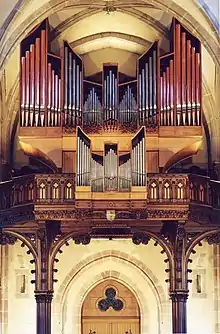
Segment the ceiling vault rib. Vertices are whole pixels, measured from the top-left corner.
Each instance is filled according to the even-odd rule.
[[[73,48],[100,38],[110,37],[114,37],[126,40],[141,45],[145,47],[149,47],[149,46],[152,42],[143,38],[128,34],[119,32],[109,32],[96,33],[82,38],[76,40],[70,43],[71,47]]]
[[[135,9],[123,8],[117,8],[117,11],[131,16],[134,17],[158,32],[161,38],[165,36],[168,40],[169,34],[168,29],[159,22],[152,17],[140,11]],[[79,22],[79,21],[88,17],[102,12],[104,10],[95,8],[96,9],[85,9],[69,18],[64,21],[51,31],[51,35],[50,40],[52,40],[56,38],[73,25]]]

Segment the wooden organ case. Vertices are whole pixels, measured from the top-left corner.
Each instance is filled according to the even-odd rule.
[[[20,101],[20,130],[19,134],[22,140],[45,149],[45,153],[49,155],[51,151],[60,151],[63,156],[68,155],[68,167],[60,157],[55,162],[62,172],[70,171],[76,174],[76,190],[80,192],[83,188],[93,193],[102,192],[133,192],[138,187],[139,191],[146,188],[147,178],[147,172],[159,172],[167,160],[160,152],[161,146],[165,147],[167,138],[173,138],[173,145],[176,145],[175,139],[186,137],[195,139],[202,136],[201,71],[201,43],[185,29],[177,20],[173,19],[170,34],[170,51],[166,54],[160,55],[159,41],[154,42],[150,48],[143,55],[138,58],[136,66],[136,77],[122,80],[118,64],[105,63],[98,79],[85,76],[83,59],[73,51],[70,45],[65,41],[63,45],[62,56],[53,55],[50,50],[48,41],[49,31],[48,19],[39,25],[21,42]]]

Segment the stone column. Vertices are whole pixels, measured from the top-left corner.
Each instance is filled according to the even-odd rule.
[[[220,280],[220,245],[218,244],[214,244],[213,247],[213,260],[214,280],[214,303],[215,321],[215,325],[214,329],[215,333],[220,333],[220,288],[219,284]]]
[[[8,256],[9,250],[8,245],[4,245],[4,246],[0,244],[0,256],[1,258],[0,263],[1,261],[0,268],[0,318],[0,333],[8,334],[8,281],[9,280],[8,273]]]
[[[187,333],[187,305],[188,291],[181,290],[177,290],[172,292],[171,291],[170,295],[172,302],[172,324],[173,334],[180,334]]]
[[[51,307],[53,295],[53,291],[35,291],[35,295],[37,307],[37,329],[36,333],[39,334],[51,334]]]

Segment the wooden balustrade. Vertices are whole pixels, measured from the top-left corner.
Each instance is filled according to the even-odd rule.
[[[60,204],[74,204],[75,198],[75,174],[38,174],[16,177],[8,181],[0,183],[0,210],[7,210],[11,208],[31,204],[49,204],[53,205]],[[167,204],[171,205],[186,204],[195,204],[205,206],[210,206],[216,209],[220,209],[220,182],[212,180],[208,177],[191,174],[147,174],[147,200],[150,205]]]
[[[35,174],[37,175],[32,175],[17,177],[9,181],[4,182],[0,184],[0,189],[1,193],[0,200],[0,210],[9,209],[13,207],[24,205],[31,203],[52,203],[70,203],[74,201],[75,193],[75,174]]]

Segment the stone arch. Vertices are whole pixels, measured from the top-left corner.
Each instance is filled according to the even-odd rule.
[[[216,230],[207,231],[200,234],[194,238],[192,240],[187,248],[185,256],[185,262],[187,263],[192,252],[194,247],[200,243],[203,240],[208,237],[220,232],[220,230],[218,229],[214,229]]]
[[[35,277],[37,277],[39,272],[40,272],[40,261],[38,257],[37,251],[35,247],[29,238],[26,237],[21,234],[18,233],[9,229],[3,229],[3,234],[4,232],[11,235],[15,237],[23,243],[28,249],[31,253],[33,257],[34,263],[35,261]],[[38,282],[37,279],[36,282]],[[36,287],[37,289],[37,286]]]
[[[158,305],[158,315],[159,317],[158,322],[160,323],[166,322],[166,316],[169,312],[169,302],[166,296],[163,288],[160,284],[158,279],[144,263],[128,254],[120,251],[112,250],[105,251],[94,254],[79,262],[69,273],[65,278],[59,288],[55,296],[54,303],[54,317],[62,318],[65,306],[66,299],[70,291],[72,282],[87,268],[92,265],[101,263],[109,259],[113,259],[115,261],[120,261],[121,265],[125,264],[136,270],[136,272],[143,276],[148,283],[152,290]],[[111,278],[115,279],[126,285],[135,295],[138,301],[141,313],[146,316],[146,309],[149,313],[148,305],[143,305],[144,295],[143,290],[139,289],[136,286],[134,289],[135,282],[131,280],[120,270],[108,269],[110,270],[105,270],[90,278],[90,281],[83,285],[78,293],[78,298],[82,299],[81,300],[75,313],[79,314],[85,297],[90,290],[101,281]],[[142,331],[144,326],[147,327],[142,322]],[[160,334],[160,328],[158,332]],[[60,328],[57,333],[61,330]]]

